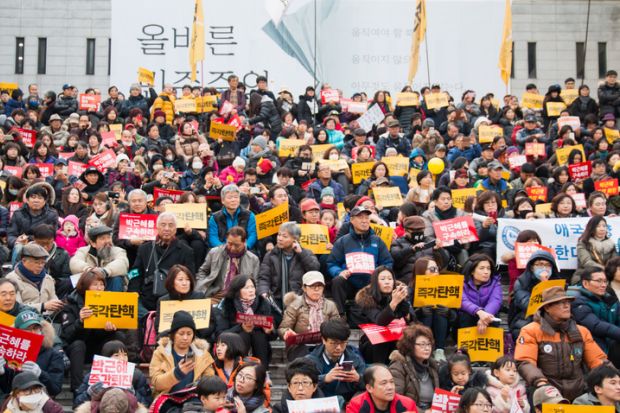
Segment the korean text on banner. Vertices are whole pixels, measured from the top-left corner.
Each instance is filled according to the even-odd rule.
[[[154,72],[142,67],[138,67],[138,82],[150,86],[154,86],[154,80],[155,74]]]
[[[362,114],[366,112],[367,108],[367,103],[365,102],[349,102],[346,110],[348,113],[355,114]]]
[[[546,202],[547,200],[548,188],[543,186],[544,187],[530,187],[526,188],[526,192],[528,196],[531,200],[535,202],[538,201]]]
[[[327,104],[325,103],[333,102],[338,103],[340,100],[340,95],[337,89],[326,89],[321,91],[320,95],[322,104]]]
[[[376,162],[362,162],[360,163],[354,163],[351,165],[352,179],[353,184],[360,184],[364,180],[370,177],[372,168]]]
[[[0,325],[0,357],[3,357],[7,362],[8,366],[15,369],[20,367],[24,362],[29,361],[36,362],[43,339],[43,335],[30,332],[3,325]]]
[[[233,125],[222,124],[222,123],[211,122],[209,133],[209,137],[213,139],[221,139],[225,141],[234,141],[236,137],[237,128]]]
[[[394,236],[394,230],[392,227],[380,225],[374,223],[370,223],[370,227],[379,238],[384,242],[388,249],[389,249],[392,243]]]
[[[526,155],[514,155],[509,158],[508,158],[510,169],[515,169],[519,167],[520,167],[527,162],[527,160]]]
[[[574,181],[583,180],[587,179],[590,175],[592,171],[592,161],[583,162],[569,165],[568,166],[568,170],[570,178]]]
[[[608,179],[594,182],[595,190],[598,191],[603,192],[608,198],[614,196],[618,195],[618,178]]]
[[[85,297],[85,306],[92,309],[93,315],[84,320],[84,328],[89,329],[104,329],[107,322],[111,322],[118,329],[137,329],[138,325],[138,293],[132,292],[121,292],[93,291],[87,290]]]
[[[382,208],[391,207],[398,207],[402,205],[403,201],[402,195],[399,187],[373,187],[373,194],[375,201],[378,206]]]
[[[135,368],[135,364],[123,360],[110,358],[99,355],[94,355],[88,383],[91,385],[99,382],[103,383],[105,387],[114,387],[131,389],[133,387],[132,382]]]
[[[135,214],[121,213],[119,216],[119,232],[118,239],[128,239],[155,240],[157,234],[156,225],[157,215],[153,214]]]
[[[415,280],[414,303],[414,307],[433,306],[441,305],[450,308],[461,308],[464,279],[464,275],[442,275],[422,276],[418,275]]]
[[[432,225],[435,233],[436,239],[440,240],[443,246],[450,246],[454,244],[454,241],[458,241],[462,244],[471,242],[478,241],[477,233],[472,216],[464,216],[461,217],[438,221],[433,222]]]
[[[567,125],[571,127],[573,131],[578,130],[581,126],[581,122],[579,117],[577,116],[562,116],[557,119],[557,124],[558,130],[561,130],[563,126]]]
[[[153,191],[153,200],[155,201],[160,197],[167,196],[171,198],[175,203],[179,202],[180,198],[185,192],[186,191],[179,190],[167,189],[155,187]]]
[[[542,404],[542,413],[615,413],[615,406],[588,405],[582,405],[560,404]]]
[[[346,268],[353,274],[372,274],[375,269],[375,263],[374,256],[371,254],[363,252],[353,252],[345,254]]]
[[[177,218],[177,228],[184,228],[189,225],[190,228],[197,229],[206,229],[208,220],[207,213],[207,203],[175,204],[169,203],[164,206],[165,211],[174,213]]]
[[[34,144],[36,143],[37,131],[28,129],[16,128],[19,133],[21,138],[24,145],[30,148],[33,148]]]
[[[389,174],[391,176],[405,176],[409,171],[409,159],[405,157],[401,156],[393,156],[385,157],[385,156],[381,158],[381,162],[385,163],[388,168]]]
[[[281,139],[279,143],[279,147],[278,154],[279,157],[285,157],[294,156],[298,148],[303,145],[307,143],[302,139]]]
[[[523,107],[534,110],[542,110],[543,106],[544,96],[532,93],[527,92],[523,94],[521,99]]]
[[[501,126],[493,125],[480,125],[478,138],[480,144],[485,143],[491,143],[496,136],[504,136],[504,131]]]
[[[174,108],[176,112],[183,113],[191,113],[196,112],[196,103],[194,99],[178,99],[174,101]]]
[[[79,94],[79,110],[90,111],[96,111],[99,106],[101,102],[101,95],[95,95]]]
[[[457,394],[436,387],[434,391],[433,399],[431,409],[431,413],[454,413],[458,408],[461,396]]]
[[[525,269],[530,258],[533,253],[537,251],[542,250],[547,251],[555,257],[555,252],[550,248],[541,245],[536,243],[520,243],[516,242],[514,251],[517,269]]]
[[[217,110],[217,96],[213,95],[208,96],[204,96],[200,98],[195,98],[196,106],[196,111],[200,113],[211,112]]]
[[[102,143],[109,148],[112,148],[118,146],[118,144],[115,132],[111,131],[107,132],[101,132],[100,134],[102,139]]]
[[[377,124],[383,120],[385,116],[382,111],[379,105],[374,105],[366,111],[358,120],[359,126],[363,129],[368,133],[372,130],[373,126]]]
[[[89,160],[89,165],[93,166],[102,173],[106,172],[108,168],[112,167],[116,167],[117,162],[116,161],[116,154],[113,149],[109,149],[96,155]]]
[[[18,177],[16,178],[20,178],[22,177],[23,169],[22,167],[5,165],[3,169],[3,170],[9,174]]]
[[[273,327],[273,317],[271,316],[241,313],[237,312],[235,317],[236,323],[242,324],[244,323],[253,324],[254,326],[269,329]]]
[[[286,400],[287,406],[289,412],[300,413],[337,413],[341,412],[337,396],[333,396],[331,397],[315,398],[303,400]]]
[[[452,189],[451,192],[453,204],[455,208],[463,209],[466,200],[471,196],[476,197],[477,192],[477,188],[465,188],[463,189]]]
[[[502,328],[488,327],[484,334],[479,334],[477,326],[476,327],[462,328],[458,329],[458,348],[467,348],[468,353],[472,361],[480,361],[493,362],[504,355],[504,345],[503,341],[504,331]]]
[[[568,146],[562,148],[558,148],[556,151],[557,161],[559,165],[563,165],[567,163],[568,161],[568,157],[571,151],[575,149],[579,149],[582,154],[582,159],[586,159],[584,149],[582,144],[578,144],[580,145]]]
[[[560,114],[565,108],[566,110],[566,104],[563,102],[548,102],[546,103],[547,115],[553,117],[560,116]]]
[[[323,157],[325,153],[328,150],[334,146],[331,144],[319,144],[317,145],[311,145],[313,160],[313,162],[319,162]]]
[[[327,249],[327,245],[330,241],[328,229],[326,225],[312,224],[300,224],[301,235],[299,240],[301,247],[309,250],[316,255],[329,254],[331,250]]]
[[[256,215],[256,227],[258,240],[277,233],[281,224],[289,220],[289,208],[288,203],[284,203],[269,210]]]
[[[211,310],[211,299],[189,299],[187,300],[166,300],[160,302],[160,311],[159,332],[160,332],[170,329],[171,324],[174,313],[181,310],[186,311],[192,315],[197,329],[205,329],[209,327]]]
[[[534,315],[542,305],[542,292],[552,287],[559,286],[565,289],[566,280],[548,280],[546,281],[542,281],[538,284],[532,289],[529,303],[527,309],[526,313],[526,317]]]
[[[566,105],[570,105],[579,95],[579,93],[578,89],[564,89],[560,92],[560,96],[564,101]]]
[[[427,94],[424,98],[428,109],[438,109],[449,106],[449,100],[448,95],[444,92],[437,93],[431,93]]]
[[[419,106],[420,102],[419,103],[419,98],[417,94],[412,92],[403,92],[397,94],[397,101],[396,105],[402,107]]]
[[[312,331],[312,332],[293,334],[288,335],[285,341],[286,346],[290,346],[304,344],[316,344],[321,342],[321,336],[320,331]]]
[[[346,171],[350,167],[345,159],[340,159],[334,160],[328,159],[326,160],[321,160],[318,162],[322,165],[328,165],[330,169],[333,173],[336,173]]]
[[[44,178],[52,177],[54,174],[54,165],[50,163],[35,163],[34,165],[38,168],[41,174],[41,178],[46,179]]]
[[[71,176],[79,177],[88,167],[88,166],[89,165],[78,162],[73,161],[69,161],[68,164],[68,174]]]
[[[360,324],[359,327],[367,337],[370,342],[374,345],[399,340],[402,336],[403,330],[406,326],[406,322],[402,318],[393,320],[388,326],[382,326],[374,324]]]

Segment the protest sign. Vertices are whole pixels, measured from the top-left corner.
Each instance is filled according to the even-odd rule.
[[[561,404],[542,404],[542,413],[615,413],[615,406],[590,405],[583,405]]]
[[[478,189],[476,188],[465,188],[463,189],[455,189],[451,190],[452,202],[455,208],[463,209],[466,199],[471,196],[476,197]]]
[[[415,106],[420,106],[419,97],[416,93],[410,92],[403,92],[397,94],[397,101],[396,106],[406,107]]]
[[[616,140],[620,139],[620,131],[619,131],[615,129],[604,128],[604,133],[607,140],[610,144],[613,144]]]
[[[287,399],[286,401],[289,413],[338,413],[341,411],[337,396],[331,396],[333,397],[314,398],[303,400],[293,400]]]
[[[544,204],[539,204],[535,205],[535,212],[539,214],[549,215],[552,211],[551,208],[552,204],[550,203],[542,203]]]
[[[115,136],[117,141],[122,139],[121,138],[123,129],[123,125],[121,124],[110,124],[109,127],[110,131],[114,132]]]
[[[340,99],[340,95],[338,90],[332,89],[325,89],[320,92],[321,100],[322,104],[325,105],[325,104],[330,102],[339,103]]]
[[[45,179],[45,178],[54,176],[54,165],[50,163],[35,163],[34,165],[38,168],[41,174],[41,178]]]
[[[363,129],[368,133],[372,130],[373,126],[379,123],[383,120],[385,116],[382,111],[379,105],[374,105],[368,109],[358,120],[359,127]]]
[[[603,192],[609,199],[609,197],[618,195],[618,178],[608,179],[593,182],[596,191]]]
[[[99,355],[94,355],[94,356],[88,382],[89,385],[95,384],[99,382],[103,383],[104,387],[113,387],[131,389],[133,386],[132,382],[135,368],[135,364],[122,360],[106,357]]]
[[[18,177],[16,178],[20,178],[22,177],[23,169],[22,167],[5,165],[7,166],[4,166],[3,170],[9,174]]]
[[[357,273],[372,274],[375,269],[375,263],[374,256],[371,254],[363,252],[354,252],[345,254],[346,267],[352,274]]]
[[[329,144],[318,144],[316,145],[311,145],[313,160],[313,162],[318,162],[323,159],[324,153],[335,145]]]
[[[462,300],[462,294],[464,279],[464,275],[451,274],[453,275],[438,275],[424,276],[418,275],[415,280],[414,301],[414,307],[432,306],[434,307],[440,305],[451,308],[460,308]]]
[[[534,287],[531,292],[529,303],[526,312],[526,317],[534,315],[538,310],[542,304],[542,293],[546,290],[552,287],[559,286],[565,288],[566,281],[562,279],[563,280],[552,280],[542,281],[535,286]]]
[[[300,224],[301,235],[299,240],[301,247],[309,250],[315,255],[329,254],[331,250],[327,249],[327,245],[330,241],[329,234],[327,226],[318,224]]]
[[[375,345],[399,340],[402,336],[403,329],[406,327],[406,323],[404,319],[400,318],[392,321],[387,326],[383,326],[375,324],[360,324],[359,327],[367,337],[371,344]]]
[[[97,95],[79,94],[79,110],[86,111],[96,111],[101,103],[101,95]]]
[[[296,152],[299,147],[307,143],[302,139],[280,139],[279,144],[278,157],[285,157],[294,156]]]
[[[440,240],[443,246],[450,246],[454,244],[454,241],[458,241],[462,244],[471,242],[478,241],[477,232],[472,217],[470,215],[466,216],[444,220],[434,221],[432,224],[435,234],[436,239]]]
[[[514,249],[516,263],[517,269],[525,269],[530,258],[533,253],[540,250],[547,251],[555,257],[555,253],[552,249],[536,243],[520,243],[516,242]]]
[[[0,90],[7,90],[10,95],[14,89],[15,90],[19,88],[18,83],[12,82],[0,82]]]
[[[76,154],[73,152],[58,152],[59,158],[64,159],[68,161],[69,159],[70,158],[74,156]]]
[[[591,175],[592,169],[592,161],[585,161],[587,162],[575,163],[577,164],[568,165],[568,170],[570,178],[574,181],[587,179]]]
[[[362,114],[366,112],[367,108],[367,103],[365,102],[354,102],[352,101],[347,104],[346,112],[353,114]]]
[[[160,309],[159,332],[160,332],[170,329],[171,323],[175,312],[182,310],[191,314],[197,329],[205,329],[209,327],[211,310],[211,299],[205,299],[171,300],[164,300],[160,301]]]
[[[547,187],[526,187],[526,192],[528,196],[531,200],[535,202],[538,201],[546,202],[547,201],[548,189]]]
[[[9,326],[9,327],[13,326],[15,318],[15,317],[3,311],[0,311],[0,325]]]
[[[110,148],[112,148],[118,146],[118,141],[117,141],[115,132],[111,131],[107,132],[101,132],[102,143],[106,146]]]
[[[236,323],[243,324],[253,324],[254,326],[269,329],[273,327],[273,317],[271,316],[258,315],[254,314],[248,314],[236,312]]]
[[[504,136],[504,132],[502,127],[497,125],[480,125],[478,132],[478,140],[480,144],[487,143],[491,143],[496,136]]]
[[[436,387],[434,391],[433,399],[431,407],[431,413],[453,413],[457,411],[461,396],[457,394]]]
[[[379,208],[394,207],[398,207],[403,204],[403,200],[401,192],[399,187],[377,187],[379,186],[373,188],[373,195],[376,203]]]
[[[288,202],[280,205],[269,210],[256,215],[255,217],[256,223],[257,234],[258,240],[277,233],[281,224],[289,220],[289,207]]]
[[[349,166],[346,160],[344,159],[323,159],[319,161],[320,166],[321,165],[328,165],[330,169],[333,173],[343,172],[349,168]]]
[[[210,126],[209,137],[216,140],[221,139],[225,141],[234,141],[236,137],[237,127],[233,125],[229,125],[221,123],[218,123],[213,121]]]
[[[178,99],[174,101],[174,106],[175,112],[182,113],[192,113],[196,112],[196,103],[194,99]]]
[[[234,111],[234,106],[231,102],[227,101],[224,101],[221,105],[219,112],[221,115],[225,116],[232,112],[233,109]]]
[[[577,116],[562,116],[557,119],[557,127],[558,131],[562,129],[562,127],[567,125],[570,126],[573,131],[578,130],[581,126],[581,122],[579,117]]]
[[[579,93],[578,89],[563,89],[560,93],[561,98],[563,99],[566,105],[570,105],[579,95]]]
[[[155,187],[153,193],[153,201],[156,201],[159,197],[166,196],[172,198],[175,203],[179,202],[180,198],[185,192],[186,191],[179,190],[167,189]]]
[[[573,199],[575,202],[576,206],[578,209],[587,207],[586,201],[584,193],[575,193],[570,195]]]
[[[542,110],[543,106],[544,96],[538,94],[526,92],[522,96],[521,100],[522,102],[522,107],[534,110]]]
[[[555,117],[560,116],[560,114],[565,108],[566,110],[566,104],[563,102],[547,102],[546,104],[547,116],[551,117]]]
[[[289,346],[305,344],[316,344],[321,342],[321,336],[320,331],[312,331],[314,332],[301,333],[287,336],[285,342],[286,346]]]
[[[568,161],[568,157],[571,151],[575,149],[579,149],[582,155],[582,160],[585,160],[586,158],[583,146],[582,144],[578,144],[580,145],[568,146],[556,149],[556,154],[558,165],[565,165]]]
[[[0,356],[6,360],[8,366],[14,369],[18,369],[24,362],[29,361],[36,362],[42,343],[44,336],[41,334],[37,334],[24,330],[14,328],[10,326],[0,325]]]
[[[368,162],[354,163],[351,165],[352,179],[353,184],[360,184],[364,180],[371,176],[371,171],[375,163],[373,160],[372,162]]]
[[[28,129],[16,128],[19,133],[22,141],[25,146],[29,148],[33,148],[33,147],[36,142],[37,132],[34,130]]]
[[[149,86],[154,86],[154,78],[155,74],[154,72],[142,67],[138,67],[138,82],[142,84],[145,84]]]
[[[68,164],[68,174],[71,176],[78,177],[89,167],[87,166],[89,165],[78,162],[73,161],[69,161]]]
[[[504,331],[502,328],[488,327],[484,334],[479,334],[477,326],[466,328],[459,328],[457,334],[458,338],[457,340],[458,344],[457,348],[467,348],[471,361],[493,362],[504,355],[504,346],[503,339]]]
[[[381,162],[385,163],[388,168],[389,176],[405,176],[409,171],[409,159],[405,157],[398,155],[400,156],[385,156],[381,158]]]
[[[545,143],[529,142],[525,144],[525,154],[531,156],[540,156],[545,157],[546,153]]]
[[[338,219],[341,220],[343,219],[346,214],[346,210],[344,206],[343,202],[341,202],[337,204],[337,209]]]
[[[196,111],[200,113],[205,113],[212,112],[217,110],[217,96],[213,95],[203,96],[195,99],[196,105]]]
[[[132,292],[120,292],[98,291],[87,290],[85,296],[85,306],[90,307],[93,311],[93,315],[84,320],[84,328],[89,329],[104,329],[107,322],[111,322],[118,329],[137,329],[138,325],[138,293]]]
[[[392,243],[394,235],[394,230],[392,227],[380,225],[374,223],[370,223],[370,227],[375,233],[379,237],[380,237],[387,247],[389,249]]]
[[[197,229],[206,229],[208,221],[207,210],[207,203],[187,203],[185,204],[167,204],[164,206],[164,210],[175,214],[177,219],[177,229],[185,228],[188,224],[190,228]]]
[[[437,93],[430,93],[424,96],[424,100],[428,109],[430,110],[434,109],[438,109],[449,106],[449,101],[448,94],[444,92]]]
[[[527,160],[526,155],[514,155],[508,158],[510,169],[515,169],[519,167],[520,167],[527,162]]]
[[[116,161],[116,154],[113,149],[109,149],[96,155],[89,160],[89,165],[93,166],[102,173],[106,172],[108,168],[112,168],[116,167],[117,162]]]
[[[157,214],[137,214],[121,213],[119,216],[119,232],[118,239],[141,240],[155,240],[157,233],[156,224],[157,218]]]

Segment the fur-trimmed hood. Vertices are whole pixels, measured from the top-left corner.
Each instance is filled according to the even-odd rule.
[[[27,195],[32,188],[39,187],[43,187],[47,191],[48,195],[47,205],[51,206],[55,205],[56,201],[56,195],[55,191],[49,183],[42,181],[36,182],[29,186],[29,187],[24,193],[22,198],[22,202],[26,202]]]
[[[194,353],[198,356],[200,356],[205,353],[208,353],[209,349],[209,343],[205,340],[199,338],[195,338],[190,347],[191,347]],[[172,343],[169,337],[163,337],[158,340],[158,345],[164,348],[165,353],[170,354],[172,353]]]
[[[368,309],[377,308],[379,305],[370,294],[370,290],[371,286],[367,284],[367,286],[363,288],[356,294],[355,299],[356,304],[363,309]],[[400,285],[406,286],[402,281],[396,281],[397,288]]]
[[[611,86],[609,86],[605,80],[603,80],[598,83],[598,87],[606,86],[609,87],[615,87],[620,88],[620,81],[616,81],[615,85]]]
[[[56,334],[52,324],[47,321],[42,321],[41,325],[42,327],[42,331],[44,338],[43,337],[42,347],[47,348],[53,348],[56,337]]]

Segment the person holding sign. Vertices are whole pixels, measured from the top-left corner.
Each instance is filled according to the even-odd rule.
[[[465,279],[461,309],[459,312],[459,317],[458,328],[477,326],[479,334],[484,334],[488,326],[497,325],[497,317],[501,308],[503,296],[500,275],[493,275],[494,263],[491,258],[483,254],[473,254],[469,259],[463,270]]]
[[[617,369],[607,365],[603,365],[591,370],[586,378],[588,388],[588,392],[575,399],[572,404],[576,405],[601,406],[613,406],[617,412],[620,408],[620,374]]]
[[[211,215],[208,225],[208,241],[210,247],[214,248],[223,244],[226,242],[226,234],[228,230],[234,226],[239,226],[245,229],[247,234],[246,245],[249,250],[253,249],[257,240],[256,223],[254,213],[240,207],[241,192],[237,186],[233,184],[229,184],[222,188],[221,193],[222,209]]]
[[[284,391],[280,402],[273,401],[273,413],[289,413],[289,409],[287,404],[287,400],[302,400],[319,399],[324,397],[323,392],[318,388],[319,376],[319,372],[310,360],[306,358],[299,358],[290,362],[287,366],[285,374],[287,385],[286,391]]]
[[[471,253],[478,253],[485,254],[494,259],[496,254],[497,232],[498,227],[497,222],[498,217],[504,217],[504,212],[500,197],[496,192],[490,191],[478,192],[478,194],[475,202],[474,221],[479,240],[472,244]]]
[[[528,113],[524,118],[523,128],[518,131],[516,135],[516,140],[517,144],[522,151],[525,147],[525,145],[528,138],[531,137],[535,138],[537,142],[547,143],[546,136],[542,129],[538,127],[537,117],[532,113]]]
[[[405,138],[401,132],[401,126],[398,120],[394,119],[389,121],[387,125],[388,129],[387,133],[380,136],[376,145],[376,158],[380,159],[384,157],[387,149],[392,148],[396,149],[397,153],[402,156],[408,157],[411,151],[411,144],[409,140]]]
[[[534,321],[523,327],[516,341],[515,352],[519,372],[529,386],[538,387],[549,384],[557,388],[566,399],[573,400],[585,392],[586,386],[584,375],[585,368],[592,369],[608,362],[605,354],[595,342],[590,332],[587,328],[577,324],[571,316],[571,302],[574,298],[567,295],[562,287],[556,286],[544,290],[542,294],[542,306],[534,317]]]

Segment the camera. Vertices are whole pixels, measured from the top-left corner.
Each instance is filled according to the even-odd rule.
[[[118,199],[120,198],[120,194],[116,192],[110,191],[108,191],[107,194],[108,197],[112,199]]]

